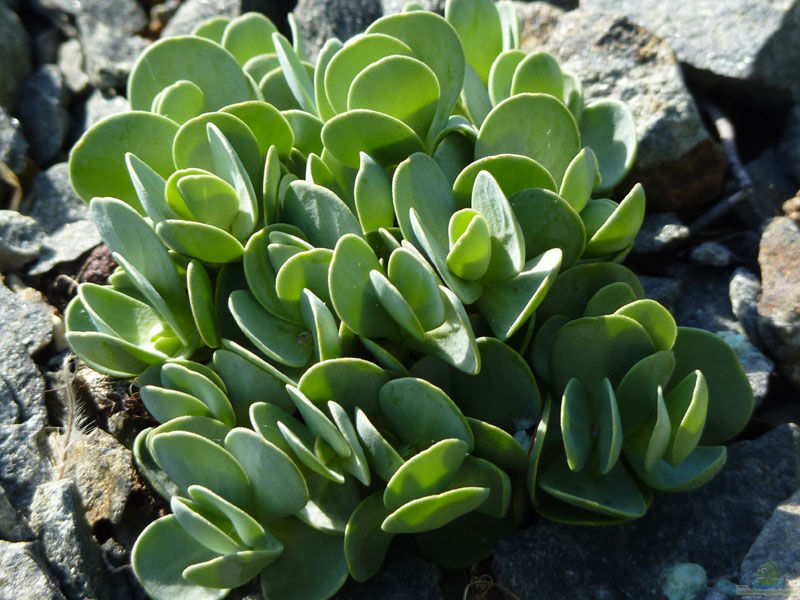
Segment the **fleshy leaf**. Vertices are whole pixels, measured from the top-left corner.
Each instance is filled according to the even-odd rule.
[[[355,580],[362,582],[367,580],[379,571],[394,535],[381,530],[381,524],[390,513],[384,505],[379,493],[374,493],[363,500],[352,514],[345,530],[344,549],[350,573]]]
[[[417,533],[439,528],[457,518],[477,508],[487,500],[490,490],[486,487],[464,487],[411,501],[393,512],[384,520],[381,526],[382,530],[391,533]]]
[[[637,147],[636,129],[630,110],[621,102],[610,98],[591,103],[584,108],[580,120],[580,132],[582,143],[593,150],[597,158],[601,181],[595,192],[601,192],[613,189],[624,177],[630,169],[636,157]]]
[[[503,49],[503,32],[500,16],[494,2],[490,0],[451,0],[446,3],[445,12],[445,18],[456,30],[463,45],[466,62],[472,66],[484,84],[488,81],[490,69],[495,58]]]

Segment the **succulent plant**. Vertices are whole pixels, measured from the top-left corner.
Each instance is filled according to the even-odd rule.
[[[350,41],[328,40],[312,65],[296,35],[294,46],[261,14],[211,19],[190,35],[157,41],[136,62],[127,84],[132,111],[106,118],[83,135],[69,156],[73,187],[89,203],[100,233],[119,265],[106,286],[83,284],[65,313],[69,344],[89,366],[115,377],[136,377],[142,401],[159,425],[141,432],[133,447],[138,467],[174,512],[147,526],[132,551],[133,570],[152,598],[218,598],[258,576],[265,599],[311,600],[331,597],[350,574],[360,582],[377,573],[394,536],[413,536],[422,553],[448,567],[465,566],[490,553],[495,539],[523,523],[526,504],[548,518],[576,523],[615,523],[644,515],[656,490],[688,490],[709,480],[725,462],[724,443],[744,427],[753,408],[752,393],[733,352],[713,334],[677,326],[666,308],[644,297],[638,278],[621,264],[643,220],[644,190],[636,184],[619,203],[607,198],[632,166],[637,145],[632,117],[624,104],[606,99],[585,105],[580,81],[545,53],[520,51],[516,17],[509,1],[448,0],[444,18],[415,8],[380,19]]]

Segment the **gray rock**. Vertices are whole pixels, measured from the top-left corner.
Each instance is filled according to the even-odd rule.
[[[0,106],[11,109],[15,106],[19,87],[23,84],[31,69],[31,59],[28,36],[22,23],[16,13],[4,3],[0,2],[0,63],[3,67],[0,71]]]
[[[730,271],[681,263],[669,263],[665,269],[665,274],[681,281],[681,292],[674,306],[673,314],[678,325],[701,328],[713,331],[726,330],[741,332],[742,329],[732,311],[728,293]]]
[[[30,149],[31,156],[39,165],[43,165],[55,157],[61,148],[69,128],[69,115],[67,111],[68,93],[60,70],[54,65],[43,65],[27,80],[21,94],[19,115]]]
[[[796,105],[790,112],[785,125],[783,135],[778,146],[778,158],[785,173],[796,186],[800,188],[800,106]]]
[[[27,521],[11,504],[2,487],[0,487],[0,539],[13,542],[31,541],[35,539],[35,535],[31,529]]]
[[[249,11],[262,12],[277,23],[277,19],[282,16],[282,10],[285,4],[268,0],[187,0],[181,4],[162,32],[161,37],[167,37],[188,34],[197,26],[209,19],[216,16],[235,17]]]
[[[4,286],[0,286],[0,333],[6,343],[12,343],[22,348],[30,355],[40,351],[52,341],[54,309],[48,305],[41,294],[31,288],[25,288],[18,293]]]
[[[40,600],[66,600],[39,554],[39,544],[24,542],[14,543],[0,540],[0,600],[20,600],[20,592],[24,590],[25,597]]]
[[[371,23],[382,16],[383,12],[380,0],[299,0],[294,12],[301,34],[304,39],[308,53],[312,58],[316,58],[319,51],[326,40],[332,37],[336,37],[343,41],[364,30]]]
[[[87,434],[73,435],[63,466],[59,459],[58,469],[64,468],[64,478],[69,478],[75,481],[80,493],[88,522],[93,526],[102,519],[117,525],[122,518],[123,512],[133,485],[133,469],[132,454],[113,437],[97,427]],[[63,435],[59,432],[52,435],[48,441],[52,452],[56,452],[63,447]]]
[[[633,255],[653,254],[663,251],[667,246],[685,239],[689,237],[689,228],[683,223],[675,212],[648,212],[645,217],[635,241],[632,250]]]
[[[669,568],[665,574],[665,582],[662,590],[664,595],[669,600],[694,600],[699,593],[707,588],[707,576],[705,570],[702,566],[694,563],[682,563]]]
[[[104,565],[99,546],[93,537],[82,507],[80,494],[74,482],[70,480],[50,482],[40,485],[31,504],[31,526],[39,534],[45,558],[65,594],[71,598],[88,598],[100,600],[123,600],[131,597],[127,589],[114,583]]]
[[[377,575],[362,584],[351,581],[335,596],[333,600],[371,600],[377,598],[384,600],[443,600],[443,595],[439,588],[441,573],[437,566],[416,555],[399,550],[394,550],[389,553],[383,566]]]
[[[46,456],[42,453],[39,443],[39,435],[43,428],[45,422],[43,417],[34,417],[20,424],[13,424],[0,423],[0,484],[4,489],[12,505],[20,508],[29,506],[38,485],[49,479],[50,474]]]
[[[725,330],[715,332],[717,336],[721,338],[733,348],[746,375],[754,394],[754,407],[758,408],[766,397],[769,387],[769,381],[774,369],[774,363],[753,345],[748,340],[744,334]]]
[[[15,174],[19,175],[25,169],[27,161],[28,144],[22,132],[21,125],[17,119],[8,114],[0,106],[0,161],[6,164]]]
[[[692,261],[699,265],[703,265],[715,267],[725,267],[730,265],[734,259],[733,253],[724,245],[716,241],[711,240],[704,242],[693,248],[690,254]]]
[[[57,63],[58,53],[59,46],[62,40],[62,35],[58,28],[54,27],[50,27],[36,34],[33,41],[35,58],[37,64]]]
[[[681,288],[681,282],[674,278],[654,276],[639,276],[640,282],[642,283],[646,297],[657,301],[671,311],[680,294]]]
[[[721,190],[725,167],[725,156],[706,131],[695,103],[684,83],[680,68],[668,43],[631,21],[581,8],[555,16],[553,7],[540,3],[516,4],[520,15],[522,48],[526,50],[546,50],[555,56],[563,67],[576,73],[583,82],[586,102],[610,96],[624,101],[633,113],[639,139],[638,156],[632,171],[619,187],[626,192],[638,180],[645,186],[650,209],[677,209],[709,202]]]
[[[75,17],[79,15],[89,16],[116,29],[125,34],[133,34],[144,28],[147,23],[147,18],[144,11],[135,0],[81,0],[77,2],[73,0],[33,0],[34,7],[45,14],[54,13],[61,13]]]
[[[642,518],[624,525],[605,527],[584,527],[545,522],[503,538],[494,553],[493,568],[496,580],[522,598],[586,600],[640,600],[644,598],[660,598],[659,582],[664,571],[678,562],[693,562],[705,568],[711,578],[737,572],[740,563],[778,504],[800,487],[800,426],[782,425],[757,439],[730,444],[726,464],[717,476],[704,486],[694,491],[657,495],[649,512]]]
[[[102,241],[93,222],[88,220],[82,220],[67,224],[45,238],[40,260],[30,268],[29,274],[35,276],[47,273],[60,264],[73,261],[100,244]]]
[[[38,257],[41,250],[44,235],[36,220],[13,210],[0,210],[0,272],[5,273],[18,270]]]
[[[58,66],[64,76],[65,82],[69,89],[74,93],[81,93],[90,85],[89,77],[84,69],[84,57],[80,42],[76,39],[68,39],[58,47],[57,60]]]
[[[800,231],[797,224],[787,217],[777,217],[768,224],[762,235],[758,260],[761,268],[762,280],[762,292],[758,305],[758,319],[760,336],[766,350],[775,358],[778,369],[800,390],[800,304],[800,271],[796,268],[800,261]]]
[[[741,565],[741,583],[752,587],[754,584],[775,585],[775,590],[790,590],[790,594],[778,597],[794,599],[800,598],[800,490],[776,508],[747,554]],[[759,570],[771,561],[777,566],[777,575],[784,580],[782,586],[775,582],[765,581]]]
[[[128,75],[137,57],[149,44],[149,40],[137,35],[131,35],[88,14],[81,13],[76,17],[79,37],[85,60],[85,68],[92,85],[101,89],[106,89],[124,86]]]
[[[0,398],[2,401],[0,404],[0,422],[5,423],[17,423],[20,415],[20,407],[14,399],[14,392],[6,382],[2,379],[0,379]],[[1,535],[0,539],[3,539]]]
[[[104,92],[100,90],[94,90],[87,100],[85,106],[85,114],[82,123],[81,133],[103,119],[114,114],[130,110],[130,105],[127,99],[109,92]]]
[[[381,6],[384,15],[401,13],[410,0],[381,0]],[[425,10],[431,11],[443,15],[446,1],[444,0],[413,0]]]
[[[17,324],[4,318],[0,320],[0,337],[2,348],[0,355],[0,377],[6,385],[3,392],[2,401],[16,404],[18,408],[18,418],[20,422],[36,417],[42,419],[46,416],[44,404],[44,382],[40,372],[31,358],[29,349],[35,349],[47,339],[43,324],[32,323],[27,327],[28,333],[21,336],[14,332],[14,328]],[[4,305],[8,300],[7,294],[12,293],[3,287],[4,293],[2,309],[10,315],[14,309],[10,309]],[[30,310],[37,310],[36,306],[31,306]]]
[[[675,0],[667,4],[656,0],[582,0],[583,7],[629,17],[668,41],[680,61],[691,66],[693,73],[701,83],[721,86],[728,91],[775,104],[789,99],[800,100],[800,84],[797,67],[800,62],[800,4],[795,0],[731,0],[721,3],[716,0]]]
[[[735,210],[743,221],[757,226],[767,220],[782,213],[781,207],[784,202],[793,196],[797,190],[797,186],[785,173],[781,161],[781,153],[771,148],[764,152],[756,159],[747,163],[745,167],[749,174],[753,183],[752,192],[736,205]]]
[[[758,300],[761,293],[761,283],[758,276],[743,267],[738,267],[734,272],[729,285],[729,294],[732,310],[749,340],[756,346],[761,346],[760,336],[758,332]]]

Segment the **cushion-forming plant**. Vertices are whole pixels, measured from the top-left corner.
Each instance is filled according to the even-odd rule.
[[[133,445],[138,467],[173,510],[144,529],[132,552],[133,569],[149,594],[156,599],[217,599],[258,576],[266,600],[320,600],[333,596],[349,575],[362,582],[378,571],[394,536],[412,536],[423,554],[447,567],[466,566],[490,553],[495,539],[522,523],[525,504],[547,518],[571,523],[608,524],[641,517],[657,492],[693,489],[713,477],[726,460],[724,443],[743,429],[752,411],[753,395],[733,350],[711,333],[677,326],[667,309],[645,296],[638,278],[622,265],[644,216],[644,190],[637,184],[618,202],[608,198],[636,159],[635,129],[628,108],[613,99],[584,103],[581,81],[545,52],[523,53],[511,2],[448,0],[444,18],[414,7],[380,19],[349,41],[328,40],[312,64],[296,34],[293,46],[263,14],[211,19],[189,35],[157,41],[140,56],[127,82],[131,111],[108,117],[85,133],[69,156],[73,187],[90,205],[98,229],[119,265],[106,286],[83,284],[64,314],[71,347],[88,365],[114,377],[136,377],[142,401],[159,425],[142,431]]]

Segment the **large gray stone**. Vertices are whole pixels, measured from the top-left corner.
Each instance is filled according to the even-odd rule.
[[[12,505],[21,509],[29,506],[38,485],[48,480],[50,476],[48,457],[40,450],[39,437],[45,422],[43,417],[34,417],[20,424],[10,424],[0,423],[0,484],[5,490]]]
[[[350,580],[333,600],[372,600],[378,598],[382,600],[444,600],[439,587],[441,571],[433,564],[414,554],[396,549],[390,552],[381,570],[372,578],[361,584]]]
[[[745,334],[724,330],[715,332],[717,336],[724,340],[735,351],[754,394],[754,408],[758,408],[766,397],[769,390],[769,382],[774,369],[774,363],[753,345],[748,340]]]
[[[52,317],[53,310],[38,292],[16,293],[0,284],[0,333],[6,343],[12,343],[25,349],[31,356],[49,344],[52,339],[53,323]]]
[[[25,169],[27,161],[28,145],[25,139],[22,131],[20,122],[15,118],[11,116],[0,106],[0,161],[6,164],[15,174],[19,175]]]
[[[725,167],[724,155],[705,129],[696,105],[685,84],[679,66],[669,44],[628,19],[601,14],[582,8],[558,15],[551,6],[538,2],[517,5],[520,16],[522,48],[526,50],[546,50],[555,56],[564,67],[576,73],[583,83],[587,101],[609,97],[623,100],[633,112],[639,141],[638,156],[632,171],[619,187],[624,192],[636,181],[643,183],[648,197],[648,208],[675,209],[698,205],[711,201],[721,189]]]
[[[79,134],[85,131],[101,120],[111,115],[130,110],[130,105],[127,99],[109,92],[104,92],[100,90],[94,90],[88,97],[84,106],[84,112],[81,124],[81,128]]]
[[[762,293],[758,304],[759,332],[765,348],[776,360],[778,369],[800,390],[800,306],[800,271],[797,267],[800,263],[800,230],[795,222],[787,217],[777,217],[768,224],[762,235],[759,256],[762,278]]]
[[[1,320],[0,341],[2,352],[0,356],[0,377],[6,385],[1,399],[5,402],[12,402],[17,405],[19,423],[34,417],[44,418],[46,413],[44,403],[44,380],[24,344],[27,337],[28,347],[40,346],[45,327],[31,323],[28,334],[20,336],[12,330],[15,323]],[[5,291],[4,303],[8,301],[8,289],[0,288]],[[9,310],[4,305],[1,310]],[[39,333],[33,333],[38,328]]]
[[[734,272],[729,285],[729,294],[732,310],[748,338],[755,346],[762,346],[758,329],[758,302],[761,291],[761,282],[757,275],[743,267],[738,267]]]
[[[69,94],[60,71],[56,65],[43,65],[27,80],[21,94],[19,115],[30,149],[31,156],[39,165],[43,165],[55,157],[61,148],[69,128],[70,120],[67,106]]]
[[[69,89],[74,93],[81,93],[89,86],[90,82],[88,74],[84,71],[84,57],[80,42],[76,38],[71,38],[62,43],[58,48],[57,57],[57,63],[59,68],[64,76],[65,82]]]
[[[22,23],[16,13],[4,3],[0,1],[0,66],[0,106],[11,108],[15,107],[18,89],[26,79],[31,69],[31,59],[28,36]]]
[[[284,12],[286,4],[270,0],[185,0],[164,28],[161,34],[161,38],[191,33],[194,28],[210,18],[218,16],[235,17],[249,11],[261,12],[270,18],[278,24],[278,20]]]
[[[680,61],[689,64],[700,82],[724,86],[728,90],[757,100],[775,103],[792,98],[796,101],[800,100],[800,78],[797,73],[800,62],[800,2],[793,0],[676,0],[667,3],[657,0],[581,0],[582,7],[629,17],[668,41]]]
[[[381,0],[381,7],[384,15],[401,13],[410,0]],[[426,10],[436,12],[442,15],[444,14],[446,0],[415,0],[417,4]]]
[[[101,243],[101,239],[93,222],[89,220],[82,220],[67,224],[45,238],[40,260],[28,270],[30,275],[43,275],[62,263],[71,262]]]
[[[31,529],[27,521],[16,509],[10,502],[4,490],[0,486],[0,539],[13,542],[30,541],[35,539],[35,535]]]
[[[741,326],[732,311],[728,293],[729,271],[716,268],[704,267],[674,262],[668,264],[664,270],[664,274],[680,280],[681,292],[675,303],[673,314],[678,325],[707,329],[712,331],[727,330],[741,332]]]
[[[726,464],[717,476],[702,488],[688,492],[657,495],[649,512],[642,518],[624,525],[605,527],[569,526],[545,521],[501,540],[494,555],[493,568],[497,581],[522,598],[557,600],[641,600],[647,598],[660,598],[660,583],[665,570],[677,563],[692,562],[704,567],[712,580],[738,571],[741,561],[778,504],[800,487],[800,426],[782,425],[757,439],[730,444]]]
[[[43,237],[43,233],[36,220],[12,210],[0,210],[0,274],[18,270],[38,257],[41,251]]]
[[[777,507],[742,562],[741,569],[741,583],[751,587],[755,584],[772,585],[778,590],[789,590],[788,594],[779,597],[794,600],[800,599],[800,490]],[[778,572],[778,577],[783,578],[783,583],[764,581],[764,577],[759,578],[758,570],[769,562],[775,562]]]
[[[73,480],[60,480],[39,485],[31,505],[31,526],[39,535],[45,558],[65,594],[69,597],[102,600],[124,600],[131,597],[128,589],[115,583],[105,567],[100,550],[84,514],[80,494]]]
[[[134,0],[81,0],[77,2],[73,0],[32,0],[34,7],[44,14],[54,13],[58,15],[62,13],[74,17],[81,15],[86,15],[117,29],[121,32],[127,34],[134,34],[144,28],[147,23],[147,17],[142,7]]]
[[[715,267],[725,267],[730,265],[736,259],[731,250],[721,243],[714,240],[709,240],[699,244],[692,249],[690,255],[692,261],[699,265]]]
[[[383,12],[380,0],[299,0],[294,12],[300,31],[304,39],[309,55],[315,58],[325,41],[332,37],[336,37],[343,41],[364,30],[371,23],[382,16]]]
[[[149,44],[148,40],[138,35],[132,35],[86,13],[80,13],[76,18],[81,45],[85,59],[85,68],[93,86],[102,89],[116,88],[124,86],[129,73],[136,59]]]
[[[632,250],[632,255],[642,255],[658,253],[664,251],[668,246],[681,242],[689,237],[689,228],[683,223],[675,212],[651,212],[646,215],[634,243]]]
[[[765,221],[781,214],[781,208],[783,203],[794,195],[798,187],[785,172],[781,161],[782,153],[770,147],[758,157],[744,165],[752,181],[752,189],[735,208],[736,212],[744,222],[752,224],[756,227]]]
[[[57,585],[40,555],[38,544],[27,542],[16,542],[0,541],[0,600],[20,600],[24,597],[39,600],[66,600]]]
[[[62,465],[59,459],[59,471],[63,466],[63,477],[75,480],[80,493],[87,520],[91,526],[102,520],[106,520],[115,525],[121,521],[127,500],[133,486],[133,469],[132,454],[113,437],[98,427],[87,434],[81,433],[74,434]],[[59,432],[50,436],[48,443],[54,453],[63,448],[63,434]]]

